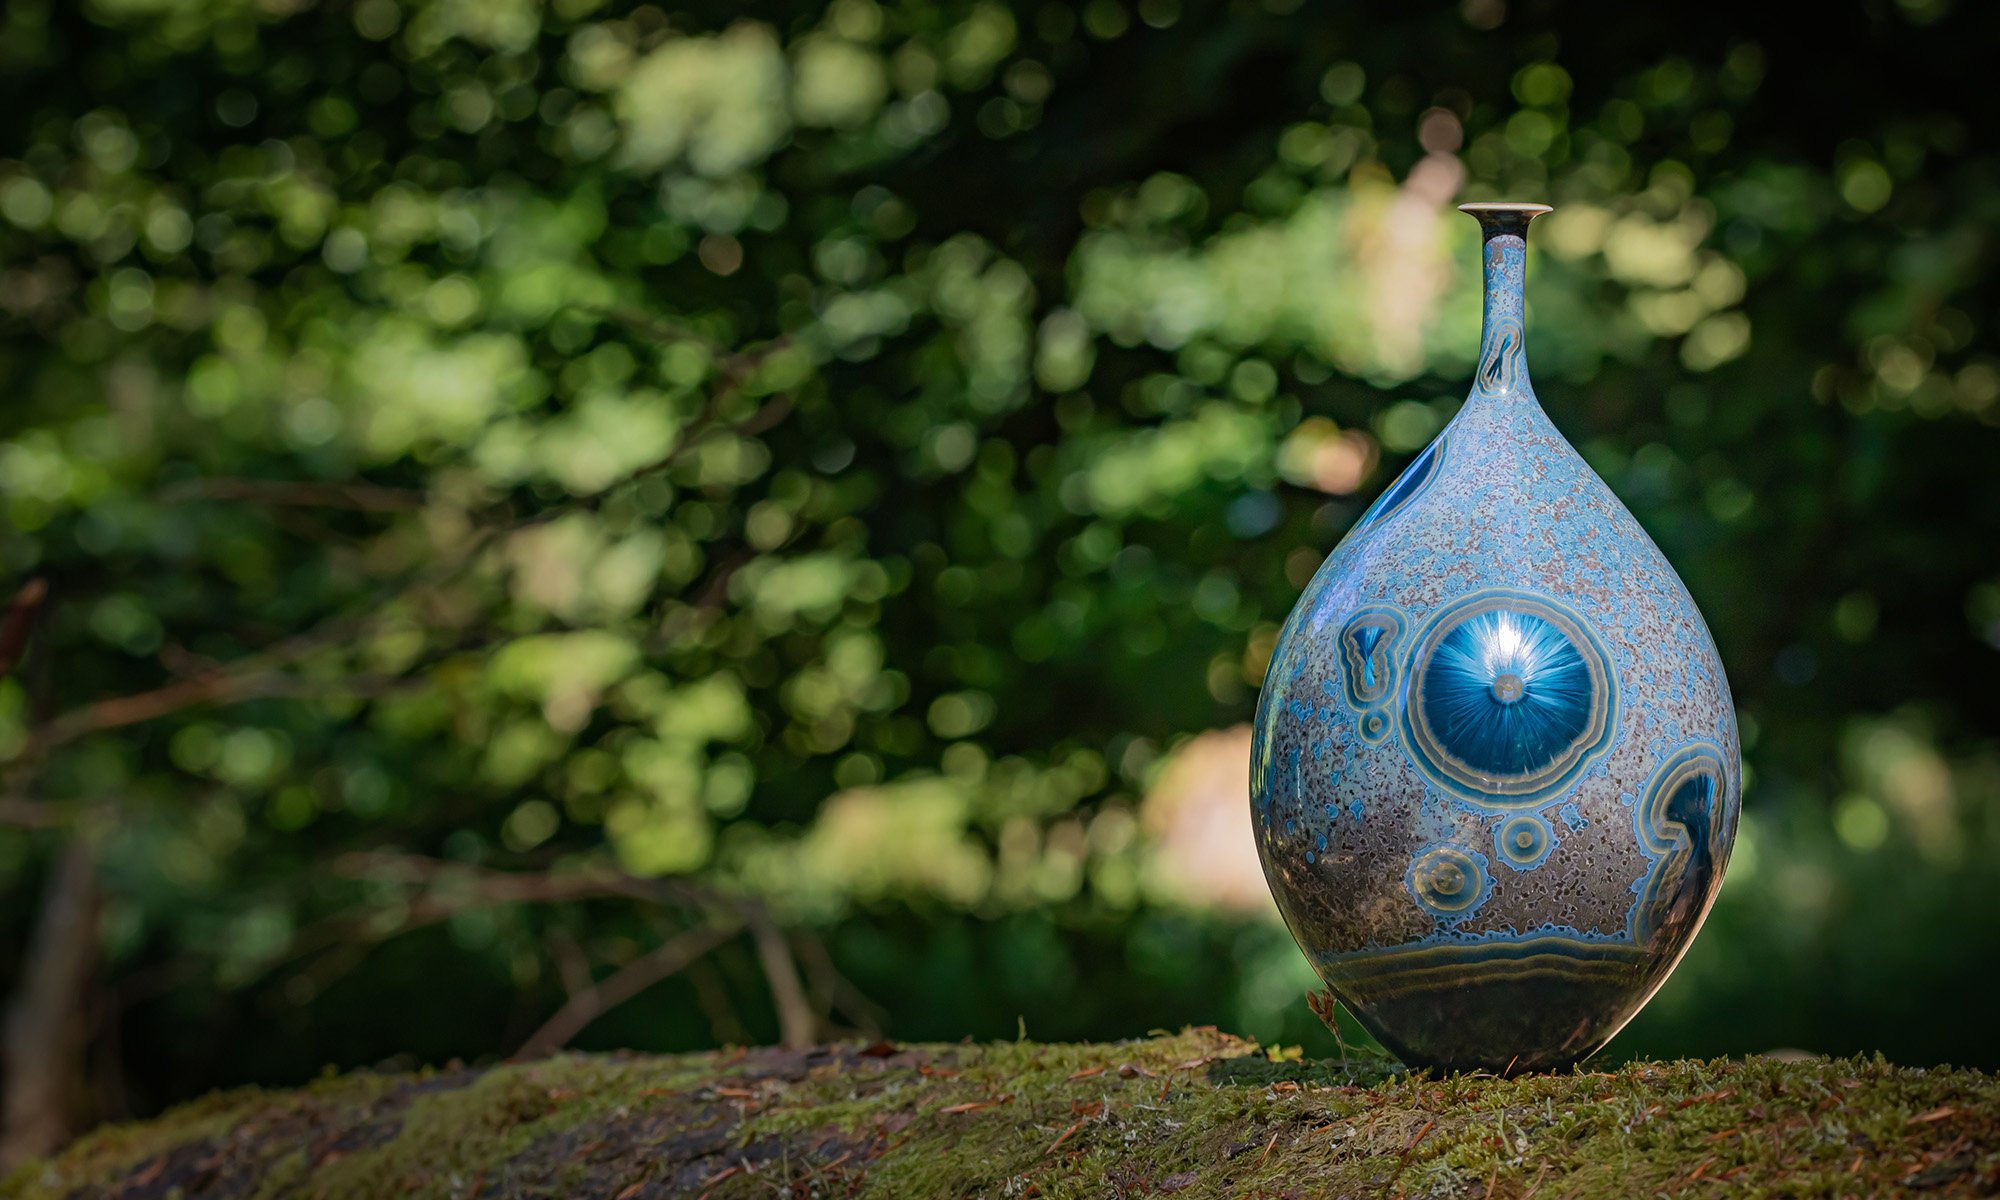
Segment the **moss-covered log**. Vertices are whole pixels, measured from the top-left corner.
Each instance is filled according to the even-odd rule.
[[[845,1045],[802,1054],[769,1049],[666,1057],[573,1055],[527,1064],[329,1078],[297,1092],[241,1091],[213,1096],[146,1123],[103,1129],[0,1183],[4,1198],[420,1197],[731,1198],[780,1196],[1221,1197],[1780,1195],[1989,1194],[2000,1184],[2000,1083],[1979,1071],[1901,1068],[1881,1060],[1642,1062],[1612,1072],[1500,1078],[1402,1076],[1381,1060],[1278,1061],[1255,1045],[1204,1029],[1123,1044]]]

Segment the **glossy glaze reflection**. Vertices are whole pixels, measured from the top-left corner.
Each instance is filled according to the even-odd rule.
[[[1705,917],[1728,861],[1740,790],[1737,730],[1727,682],[1704,622],[1678,577],[1634,519],[1545,418],[1527,377],[1522,310],[1527,225],[1542,205],[1469,205],[1484,230],[1485,325],[1473,392],[1458,416],[1380,497],[1318,571],[1284,626],[1260,697],[1252,759],[1252,818],[1266,873],[1288,925],[1330,989],[1407,1064],[1514,1072],[1568,1066],[1603,1045],[1663,983]]]

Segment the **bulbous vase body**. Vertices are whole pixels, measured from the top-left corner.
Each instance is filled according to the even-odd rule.
[[[1267,878],[1290,929],[1331,992],[1408,1065],[1512,1073],[1565,1067],[1601,1047],[1656,992],[1691,941],[1718,890],[1735,833],[1741,784],[1738,736],[1728,684],[1704,621],[1675,572],[1628,511],[1549,422],[1530,388],[1523,353],[1522,296],[1527,224],[1541,205],[1467,206],[1485,227],[1485,329],[1474,391],[1455,419],[1364,515],[1318,571],[1284,625],[1260,696],[1252,755],[1251,818]]]

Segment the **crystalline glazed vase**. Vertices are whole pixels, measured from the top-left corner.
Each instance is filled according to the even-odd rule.
[[[1251,766],[1252,821],[1266,875],[1290,929],[1333,995],[1407,1065],[1511,1073],[1567,1067],[1605,1044],[1662,985],[1703,921],[1724,873],[1736,827],[1740,789],[1739,741],[1728,684],[1702,616],[1657,546],[1543,414],[1528,379],[1522,342],[1526,232],[1541,204],[1472,204],[1484,234],[1484,331],[1474,387],[1462,410],[1354,526],[1316,574],[1282,629],[1258,706]]]

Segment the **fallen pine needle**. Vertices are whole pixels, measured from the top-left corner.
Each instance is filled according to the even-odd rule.
[[[1256,1166],[1253,1170],[1260,1170],[1266,1160],[1278,1137],[1280,1131],[1274,1130],[1261,1155]]]
[[[706,1200],[720,1182],[738,1173],[743,1169],[739,1166],[732,1166],[707,1180],[708,1186],[701,1194],[698,1200]]]
[[[1043,1157],[1052,1153],[1078,1129],[1084,1124],[1087,1118],[1073,1122],[1043,1153]]]
[[[954,1114],[974,1111],[1009,1103],[1014,1099],[1014,1095],[1010,1093],[1003,1093],[992,1099],[981,1101],[963,1103],[956,1105],[948,1106],[938,1110],[940,1114]]]
[[[1930,1122],[1944,1119],[1958,1114],[1960,1110],[1952,1106],[1944,1106],[1910,1118],[1906,1124],[1912,1124]]]
[[[1427,1122],[1414,1136],[1403,1152],[1403,1156],[1407,1158],[1413,1152],[1415,1148],[1436,1125],[1436,1119]]]
[[[1529,1200],[1541,1186],[1542,1181],[1548,1170],[1548,1164],[1544,1163],[1534,1182],[1527,1192],[1524,1193],[1523,1200]]]
[[[1733,1094],[1736,1090],[1734,1086],[1682,1100],[1676,1105],[1676,1109],[1682,1109],[1698,1103],[1703,1103],[1723,1099]]]
[[[1098,1067],[1078,1070],[1067,1077],[1070,1081],[1094,1076],[1104,1073],[1107,1068],[1100,1066]]]

